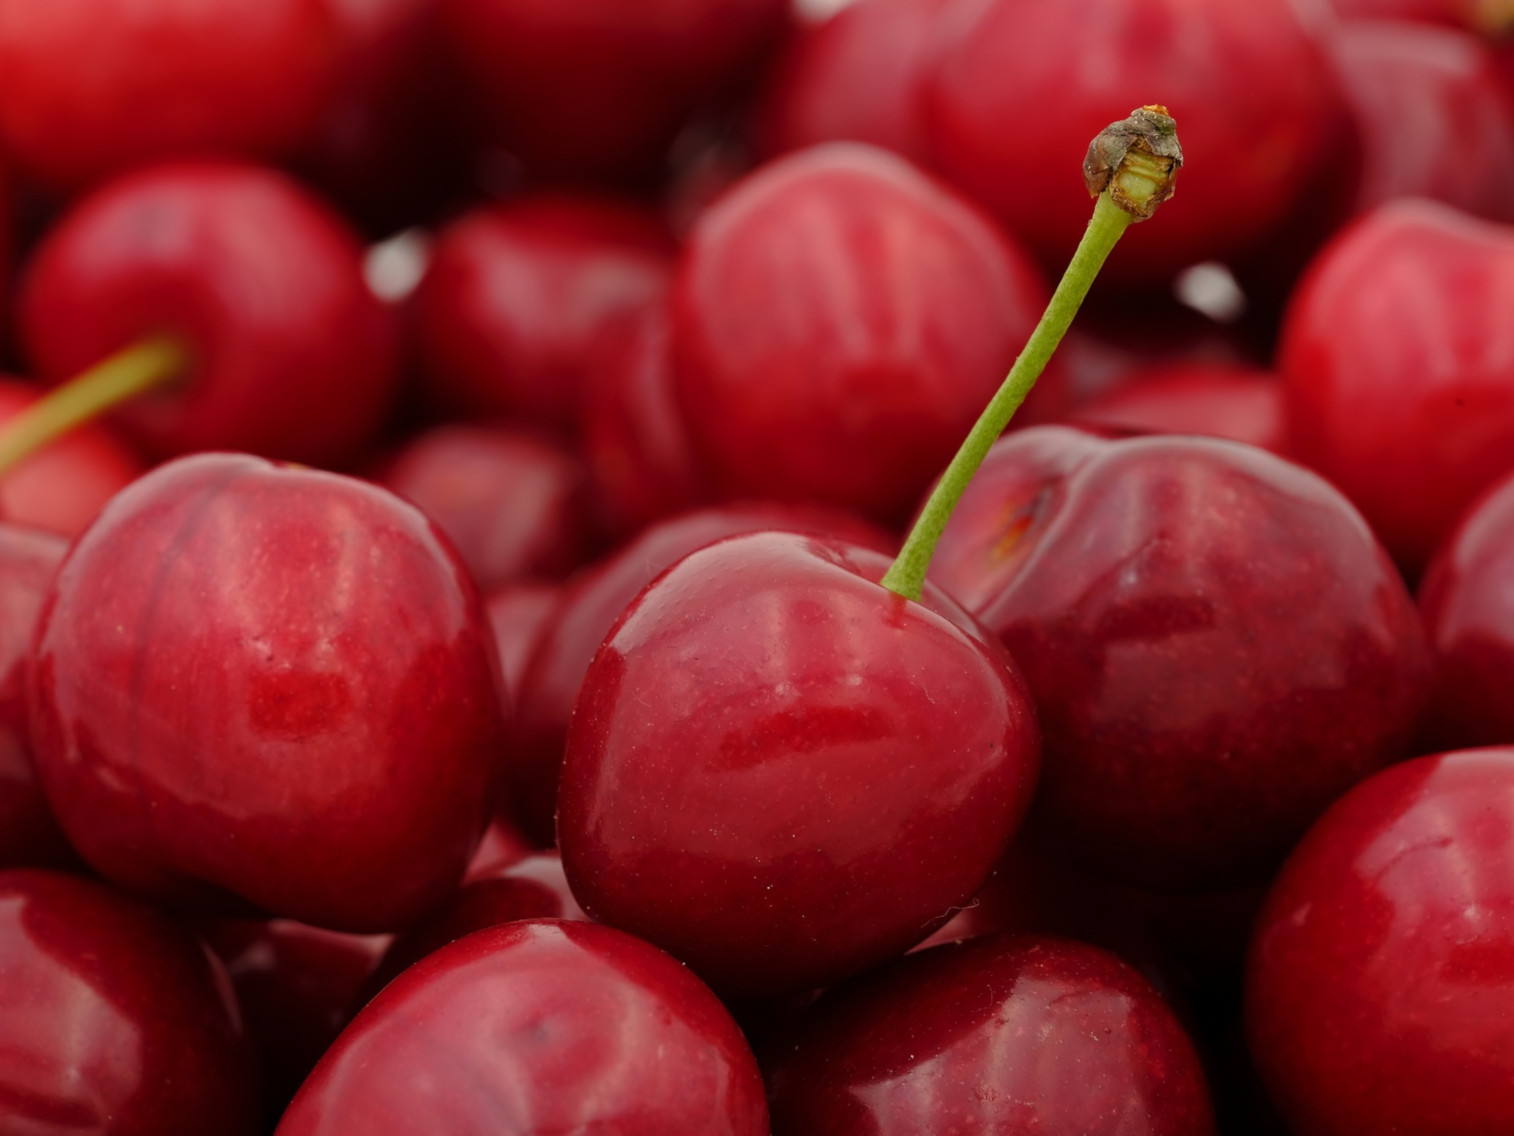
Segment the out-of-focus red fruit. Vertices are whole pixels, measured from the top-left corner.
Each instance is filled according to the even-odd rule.
[[[1276,373],[1236,364],[1178,363],[1147,368],[1123,376],[1117,386],[1073,410],[1068,417],[1074,423],[1121,431],[1206,435],[1240,441],[1281,454],[1287,453],[1282,384]]]
[[[563,591],[563,585],[553,582],[525,581],[503,587],[487,597],[486,608],[499,651],[505,688],[513,703],[518,692],[525,667],[542,631],[555,611]]]

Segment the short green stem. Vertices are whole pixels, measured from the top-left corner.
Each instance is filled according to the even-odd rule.
[[[124,402],[180,378],[188,367],[188,352],[179,340],[164,336],[141,340],[115,353],[45,395],[0,427],[0,476],[52,440]]]
[[[1097,197],[1092,219],[1042,317],[1005,380],[938,481],[899,554],[881,581],[883,586],[908,599],[919,601],[933,553],[950,517],[973,475],[1034,385],[1067,330],[1111,250],[1135,218],[1115,204],[1107,191]]]

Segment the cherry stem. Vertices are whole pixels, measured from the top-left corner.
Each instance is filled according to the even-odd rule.
[[[179,340],[165,335],[138,341],[99,362],[37,400],[0,427],[0,476],[7,472],[36,451],[63,434],[126,401],[182,377],[189,363],[189,353]]]

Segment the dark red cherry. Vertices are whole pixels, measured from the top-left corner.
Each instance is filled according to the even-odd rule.
[[[563,585],[555,582],[527,581],[505,586],[486,598],[486,609],[499,651],[505,688],[514,703],[526,665],[544,628],[555,613],[563,591]]]
[[[0,873],[0,1071],[0,1130],[28,1136],[68,1136],[84,1132],[128,1136],[252,1136],[260,1130],[257,1064],[225,971],[206,947],[180,925],[100,884],[53,872],[14,870]]]
[[[1393,1131],[1468,1136],[1504,1131],[1514,1119],[1514,750],[1489,748],[1425,757],[1385,770],[1354,789],[1319,820],[1289,858],[1256,924],[1247,977],[1246,1014],[1252,1054],[1292,1131],[1302,1136],[1328,1136]]]
[[[334,1136],[360,1132],[383,1136],[446,1132],[450,1136],[494,1136],[499,1133],[591,1132],[605,1136],[768,1136],[768,1119],[763,1086],[753,1057],[734,1021],[710,991],[673,959],[629,935],[587,923],[534,920],[487,928],[443,948],[401,974],[362,1011],[322,1060],[281,1121],[276,1136]]]
[[[1116,386],[1070,411],[1066,416],[1071,422],[1112,430],[1203,435],[1233,439],[1285,455],[1287,450],[1282,383],[1276,373],[1238,364],[1193,362],[1150,366],[1121,376]]]
[[[155,166],[112,181],[81,201],[50,230],[30,262],[17,309],[22,340],[40,379],[58,384],[134,342],[162,334],[177,340],[190,358],[181,381],[118,410],[121,429],[158,456],[207,449],[236,449],[321,465],[348,459],[368,443],[388,411],[397,377],[397,337],[392,313],[370,292],[363,275],[360,244],[341,219],[297,183],[274,171],[244,164],[200,162]]]

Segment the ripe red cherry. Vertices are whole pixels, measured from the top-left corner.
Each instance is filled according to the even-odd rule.
[[[890,521],[902,519],[947,461],[999,384],[1039,317],[1048,291],[1030,261],[971,206],[894,155],[870,147],[838,142],[779,159],[746,178],[706,212],[691,232],[674,286],[672,314],[676,391],[693,441],[718,490],[730,497],[820,499]]]
[[[1308,1136],[1400,1131],[1472,1136],[1508,1130],[1514,1114],[1514,750],[1489,748],[1426,757],[1385,770],[1357,787],[1324,815],[1290,856],[1256,924],[1247,977],[1247,1027],[1255,1060],[1293,1132]]]
[[[1416,575],[1473,498],[1514,463],[1514,329],[1502,298],[1514,285],[1514,229],[1477,219],[1438,203],[1413,199],[1388,202],[1344,230],[1321,254],[1293,296],[1282,331],[1278,366],[1285,379],[1289,435],[1297,457],[1332,481],[1354,502],[1403,568]]]
[[[200,455],[165,464],[124,490],[73,546],[48,598],[36,641],[30,702],[38,774],[63,827],[85,858],[106,876],[160,900],[207,906],[234,896],[276,915],[343,930],[385,931],[418,916],[455,887],[489,816],[503,733],[498,659],[478,594],[450,545],[418,510],[368,482],[238,455]]]
[[[485,929],[439,950],[400,975],[357,1016],[306,1082],[277,1129],[277,1136],[331,1136],[359,1132],[380,1136],[434,1132],[473,1136],[503,1133],[593,1132],[613,1136],[768,1136],[768,1119],[763,1087],[752,1053],[726,1009],[688,970],[657,949],[609,928],[584,923],[532,920]]]
[[[1072,5],[1056,0],[991,0],[945,23],[925,94],[933,165],[943,176],[989,208],[1047,264],[1064,265],[1088,221],[1075,176],[1090,137],[1128,107],[1160,99],[1180,121],[1186,162],[1180,189],[1158,226],[1140,226],[1106,270],[1114,279],[1158,280],[1189,264],[1228,257],[1274,237],[1337,142],[1346,117],[1314,25],[1291,0],[1258,0],[1244,4],[1196,3],[1191,0],[1097,0]]]
[[[397,336],[392,314],[370,292],[363,277],[359,242],[340,218],[296,183],[272,170],[241,164],[200,162],[151,167],[112,181],[79,203],[45,237],[29,266],[17,309],[21,338],[40,379],[60,383],[137,340],[167,334],[189,354],[188,371],[175,386],[139,399],[116,414],[123,431],[158,456],[205,449],[239,449],[316,464],[339,463],[367,444],[387,412],[397,377]]]
[[[1215,1127],[1198,1055],[1169,1007],[1139,974],[1112,954],[1071,940],[1000,934],[921,952],[829,993],[798,1022],[765,1069],[770,1086],[774,1136],[938,1136],[946,1132],[1038,1132],[1095,1136],[1212,1136]]]
[[[726,995],[760,995],[811,990],[885,960],[924,938],[982,885],[1028,807],[1037,767],[1038,739],[1027,693],[1010,663],[945,594],[931,589],[922,605],[878,585],[889,561],[882,554],[817,538],[770,532],[734,536],[689,555],[658,578],[626,609],[586,673],[571,723],[559,794],[558,838],[572,892],[591,916],[662,945]]]
[[[124,1136],[249,1136],[260,1131],[257,1066],[223,967],[202,944],[178,924],[98,883],[46,871],[0,871],[0,1033],[0,1131],[50,1136],[67,1132],[107,1132]]]
[[[267,158],[290,155],[310,136],[325,105],[338,44],[327,0],[267,0],[253,5],[234,0],[79,0],[63,4],[8,3],[0,7],[0,70],[7,78],[0,96],[0,143],[30,176],[60,188],[74,189],[136,165],[186,154],[215,153]]]
[[[427,270],[412,298],[408,315],[428,398],[449,411],[475,415],[519,418],[561,430],[572,429],[585,386],[621,322],[663,297],[672,268],[673,244],[653,216],[607,198],[542,196],[476,209],[439,232]]]
[[[930,576],[999,635],[1027,676],[1045,736],[1045,761],[1036,806],[1040,833],[1065,855],[1101,872],[1162,890],[1239,886],[1272,867],[1330,801],[1372,771],[1405,756],[1430,681],[1423,632],[1402,580],[1356,511],[1323,479],[1261,450],[1218,440],[1169,436],[1106,441],[1075,430],[1039,427],[1000,440],[963,497],[937,549]]]
[[[1514,685],[1514,600],[1507,583],[1514,571],[1514,478],[1511,474],[1496,484],[1468,511],[1431,562],[1417,596],[1435,663],[1436,687],[1425,730],[1435,746],[1447,748],[1507,743],[1514,744],[1514,705],[1508,696]]]
[[[1206,435],[1241,441],[1282,455],[1287,453],[1282,384],[1277,374],[1241,364],[1192,362],[1150,366],[1122,376],[1116,386],[1072,410],[1066,417],[1072,422],[1112,430]]]

